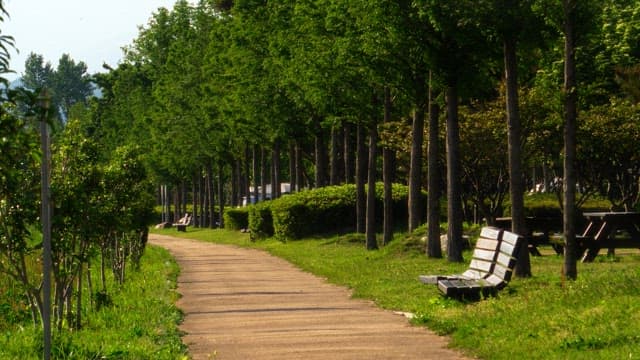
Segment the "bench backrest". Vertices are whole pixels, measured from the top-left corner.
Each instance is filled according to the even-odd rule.
[[[514,233],[504,230],[502,236],[494,262],[494,267],[492,273],[485,280],[499,288],[504,287],[511,279],[516,262],[516,257],[519,246],[522,240],[522,237]]]
[[[190,225],[192,217],[191,216],[191,215],[187,213],[186,215],[181,218],[180,218],[176,224],[185,225]]]
[[[486,277],[493,273],[496,264],[496,260],[503,235],[504,230],[493,227],[483,227],[475,247],[469,267],[469,269],[462,274],[463,276],[477,279]]]

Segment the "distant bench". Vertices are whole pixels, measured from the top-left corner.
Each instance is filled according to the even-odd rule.
[[[420,281],[426,284],[437,284],[439,290],[446,296],[462,299],[478,299],[481,293],[483,297],[495,295],[509,283],[515,266],[517,250],[523,238],[508,231],[492,227],[483,227],[476,244],[469,267],[464,273],[457,275],[420,275]]]
[[[192,216],[188,213],[187,212],[184,216],[175,223],[171,225],[176,226],[177,231],[182,232],[186,232],[186,230],[187,226],[191,224]]]

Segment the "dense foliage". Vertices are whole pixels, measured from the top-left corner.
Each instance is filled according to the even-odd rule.
[[[274,236],[281,240],[292,240],[319,234],[354,232],[356,224],[355,185],[343,185],[341,186],[330,186],[291,194],[269,202],[259,203],[249,207],[249,229],[254,240],[266,237]],[[399,228],[404,228],[406,223],[406,203],[408,195],[408,188],[396,183],[393,187],[393,201],[395,222]],[[383,200],[383,183],[378,183],[376,187],[376,201],[380,207]],[[382,213],[376,223],[381,224]],[[423,193],[423,204],[427,195]]]
[[[254,239],[276,235],[280,239],[294,239],[321,232],[367,231],[367,249],[376,249],[379,226],[415,229],[424,223],[425,197],[420,195],[429,178],[434,186],[430,199],[438,200],[446,192],[447,217],[437,215],[429,226],[440,230],[440,219],[448,222],[448,260],[461,261],[462,222],[526,213],[518,204],[526,190],[556,194],[557,211],[567,214],[595,195],[606,197],[614,209],[640,209],[640,138],[639,3],[630,0],[572,1],[527,0],[439,1],[296,0],[276,1],[177,1],[172,9],[159,8],[125,51],[123,63],[92,78],[103,96],[89,99],[91,89],[85,65],[63,55],[55,69],[39,55],[30,55],[24,80],[28,88],[15,92],[2,88],[0,110],[0,271],[16,280],[36,324],[42,309],[40,259],[42,243],[37,229],[39,204],[37,119],[54,125],[51,185],[54,207],[54,319],[59,327],[81,328],[84,299],[96,297],[108,304],[110,296],[105,285],[108,268],[118,283],[124,282],[129,266],[137,266],[143,251],[155,200],[153,186],[161,187],[162,221],[174,221],[190,209],[196,227],[249,228]],[[6,73],[12,37],[0,34],[0,75]],[[52,110],[47,113],[38,96],[43,85],[51,89]],[[425,157],[424,135],[439,144]],[[98,267],[100,284],[82,284]],[[243,203],[259,202],[245,210],[227,210]]]
[[[173,188],[176,217],[186,210],[186,203],[193,200],[197,225],[213,226],[220,221],[209,215],[222,209],[218,204],[237,205],[271,183],[290,182],[293,190],[354,182],[356,126],[382,128],[384,149],[392,149],[397,155],[393,169],[398,183],[409,184],[411,143],[415,137],[403,127],[381,126],[382,112],[389,111],[390,119],[401,124],[425,115],[427,88],[432,88],[434,104],[445,105],[444,89],[454,83],[461,86],[459,93],[460,112],[461,198],[473,201],[486,219],[501,215],[508,188],[507,135],[501,41],[505,33],[516,33],[522,139],[523,180],[527,189],[551,190],[554,178],[562,178],[563,141],[562,63],[563,41],[562,10],[555,2],[529,1],[503,13],[505,1],[484,1],[472,6],[462,2],[446,5],[439,2],[377,2],[325,0],[317,1],[195,3],[178,1],[172,9],[159,9],[125,52],[127,58],[120,66],[96,78],[104,93],[95,110],[95,125],[101,147],[134,142],[146,148],[150,167],[159,182]],[[612,180],[595,179],[596,153],[614,153],[601,141],[589,141],[589,121],[605,108],[636,113],[620,99],[633,98],[639,50],[631,35],[637,32],[637,3],[607,1],[582,3],[577,10],[578,98],[580,107],[579,140],[578,152],[578,182],[584,195],[591,196]],[[639,202],[619,191],[609,191],[612,201],[633,209]],[[385,86],[391,92],[391,107],[381,106]],[[638,184],[638,172],[633,170],[628,181]],[[621,174],[628,165],[610,162]],[[615,137],[618,130],[600,135]],[[432,128],[444,139],[445,132]],[[425,186],[426,173],[418,185]],[[630,127],[637,122],[629,115]]]

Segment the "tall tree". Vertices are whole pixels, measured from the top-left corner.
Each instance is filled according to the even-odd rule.
[[[577,88],[575,55],[576,47],[576,22],[577,0],[563,0],[564,28],[565,41],[564,46],[564,83],[563,90],[565,98],[564,109],[564,177],[563,181],[564,197],[563,221],[564,225],[564,257],[563,274],[569,279],[577,279],[577,258],[578,254],[575,227],[575,218],[576,176],[575,172],[577,113]]]
[[[502,0],[497,3],[497,8],[503,11],[502,20],[499,26],[499,32],[502,38],[504,59],[504,72],[506,87],[506,109],[508,132],[508,148],[509,176],[512,226],[511,230],[517,234],[525,234],[524,197],[524,177],[522,167],[522,129],[520,115],[518,95],[518,83],[517,48],[522,29],[522,18],[529,18],[531,4],[527,1]],[[521,277],[531,277],[531,271],[528,248],[527,239],[525,238],[518,254],[518,261],[516,265],[515,274]]]
[[[50,87],[52,86],[54,70],[49,62],[45,63],[43,55],[36,54],[32,52],[28,56],[25,62],[25,71],[22,75],[22,82],[26,88],[34,90],[46,87]]]
[[[87,65],[81,61],[76,63],[68,54],[63,54],[59,60],[56,70],[53,75],[52,86],[54,101],[59,106],[63,119],[67,119],[71,108],[75,103],[85,102],[88,97],[92,94],[93,87],[91,83],[89,74],[87,72]]]

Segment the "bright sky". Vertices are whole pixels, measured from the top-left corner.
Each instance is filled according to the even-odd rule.
[[[106,63],[114,67],[120,62],[123,54],[121,48],[131,44],[138,34],[138,26],[146,25],[154,12],[161,7],[172,9],[176,0],[4,0],[4,4],[9,16],[0,26],[2,35],[13,35],[18,53],[11,51],[11,68],[17,74],[7,74],[6,78],[12,80],[24,73],[24,64],[27,57],[31,52],[42,55],[55,68],[62,54],[67,53],[76,63],[82,61],[87,64],[89,73],[103,72],[102,64]]]

